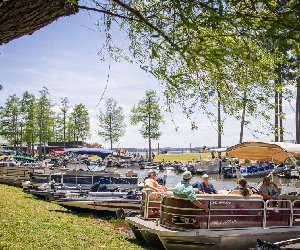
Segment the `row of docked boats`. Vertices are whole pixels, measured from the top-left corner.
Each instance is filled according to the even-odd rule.
[[[54,196],[54,202],[61,205],[76,207],[79,203],[84,208],[106,211],[117,211],[121,214],[127,213],[131,214],[135,211],[141,212],[140,216],[131,216],[126,218],[137,238],[146,242],[150,245],[157,247],[163,247],[167,249],[239,249],[243,250],[255,245],[257,237],[272,242],[300,237],[300,200],[298,195],[283,195],[278,198],[276,207],[272,207],[258,195],[244,196],[227,194],[197,195],[197,199],[206,206],[210,208],[208,215],[193,205],[190,201],[182,197],[174,196],[172,192],[166,192],[158,196],[150,190],[144,190],[141,195],[140,190],[107,190],[103,193],[101,181],[94,184],[94,190],[87,191],[75,185],[65,191],[57,186]],[[294,157],[300,156],[300,146],[296,145],[265,143],[243,143],[227,149],[227,153],[230,158],[255,159],[277,163],[281,163],[290,157],[298,169]],[[55,188],[58,182],[48,179],[51,188]],[[59,198],[58,193],[63,193]],[[97,189],[95,185],[99,184]]]

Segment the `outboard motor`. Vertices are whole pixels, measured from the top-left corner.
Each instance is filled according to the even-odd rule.
[[[232,171],[232,167],[230,165],[227,167],[223,167],[222,173],[223,173],[224,178],[232,178],[233,176]]]
[[[91,192],[97,192],[98,189],[100,185],[100,182],[96,182],[90,189]]]
[[[124,198],[130,199],[138,199],[139,197],[139,196],[135,191],[134,193],[131,189],[126,195],[127,196]]]
[[[99,185],[99,186],[97,190],[97,192],[109,192],[109,190],[108,190],[106,185],[103,184]]]
[[[158,177],[156,180],[159,185],[163,185],[163,178],[162,177]]]
[[[195,165],[188,165],[187,168],[188,172],[189,171],[193,174],[197,173],[196,172],[194,166]]]
[[[290,168],[286,168],[282,171],[284,172],[284,176],[287,177],[291,177],[291,169]]]

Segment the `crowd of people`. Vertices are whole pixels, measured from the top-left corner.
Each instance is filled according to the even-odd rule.
[[[191,185],[191,181],[193,177],[190,171],[185,171],[182,176],[182,181],[177,184],[173,189],[173,193],[175,196],[184,197],[188,198],[194,205],[202,209],[207,213],[209,212],[209,208],[205,206],[196,198],[196,194],[218,194],[218,191],[216,190],[211,182],[209,182],[209,177],[206,173],[202,176],[203,180],[202,182],[197,182]],[[258,194],[262,196],[265,202],[269,200],[269,206],[274,206],[278,197],[280,193],[278,188],[276,184],[271,181],[270,177],[265,176],[262,181],[261,185],[259,185]],[[164,192],[168,189],[164,186],[157,183],[157,173],[153,170],[148,171],[148,178],[144,182],[144,187],[152,189],[155,192]],[[245,197],[249,196],[253,194],[252,190],[247,187],[247,181],[244,177],[237,180],[237,187],[229,194],[236,194],[241,195]],[[156,200],[162,196],[159,194],[155,194]]]

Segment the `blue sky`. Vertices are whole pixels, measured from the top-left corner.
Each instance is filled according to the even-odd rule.
[[[89,111],[90,115],[92,137],[86,141],[102,143],[105,148],[109,148],[109,143],[105,143],[97,134],[98,127],[97,116],[100,108],[104,111],[104,99],[99,103],[108,79],[108,85],[103,98],[115,98],[119,105],[123,107],[127,127],[125,136],[121,138],[119,147],[136,147],[140,148],[148,146],[148,142],[141,137],[138,126],[131,126],[129,120],[130,109],[144,97],[147,90],[152,89],[156,91],[163,101],[161,93],[164,89],[154,77],[145,73],[138,66],[125,62],[111,62],[110,71],[108,62],[103,62],[97,54],[105,40],[104,33],[97,31],[89,14],[85,11],[80,11],[77,15],[61,18],[31,35],[22,37],[0,47],[0,82],[4,88],[0,93],[0,105],[3,105],[6,99],[10,95],[16,94],[20,97],[26,90],[38,96],[44,85],[49,89],[50,95],[54,103],[60,104],[61,98],[67,97],[72,106],[83,103]],[[207,118],[200,113],[195,116],[195,121],[199,129],[192,133],[190,123],[177,107],[173,112],[173,117],[179,129],[177,132],[169,114],[165,114],[165,124],[161,125],[162,136],[159,140],[151,142],[153,147],[157,147],[159,142],[160,147],[181,147],[212,146],[217,146],[217,132]],[[222,139],[222,146],[231,146],[239,142],[239,123],[228,116],[225,123],[224,135]],[[293,112],[289,104],[284,103],[284,110],[287,114],[287,120],[283,125],[293,134],[287,134],[284,139],[294,139],[295,125]],[[255,140],[246,129],[245,134],[245,141],[271,141],[273,137],[261,137]],[[126,43],[123,33],[117,34],[120,43]],[[255,121],[252,126],[256,126],[259,122]],[[54,109],[58,112],[58,105]],[[296,103],[292,102],[292,107]]]

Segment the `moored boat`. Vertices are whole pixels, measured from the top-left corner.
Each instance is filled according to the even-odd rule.
[[[37,187],[46,183],[52,183],[50,182],[60,183],[66,186],[73,187],[80,185],[84,189],[89,189],[96,183],[101,183],[102,185],[106,185],[108,189],[120,188],[123,189],[138,189],[139,185],[138,175],[131,170],[126,173],[121,173],[117,171],[108,172],[104,170],[98,171],[84,171],[64,170],[66,171],[47,173],[49,174],[32,174],[30,180],[33,185]]]
[[[133,231],[138,237],[143,239],[150,245],[156,247],[163,246],[167,249],[227,249],[234,249],[245,250],[254,245],[257,238],[264,236],[264,239],[271,242],[288,239],[297,235],[300,236],[300,200],[291,201],[283,200],[291,206],[288,208],[284,207],[268,207],[260,195],[253,195],[246,199],[239,195],[197,195],[197,199],[206,206],[210,207],[210,213],[206,214],[203,210],[197,208],[187,199],[175,197],[172,193],[166,193],[162,201],[159,221],[143,217],[131,217],[126,219]]]
[[[245,197],[240,195],[230,194],[198,194],[197,199],[204,205],[210,208],[210,212],[207,214],[201,209],[193,205],[187,198],[175,196],[170,192],[166,192],[162,197],[161,205],[159,215],[154,218],[148,217],[147,209],[151,194],[145,193],[143,201],[145,204],[143,207],[144,211],[140,217],[130,217],[126,219],[137,238],[145,241],[150,245],[156,247],[163,247],[166,249],[194,249],[229,250],[233,249],[246,250],[255,245],[257,239],[262,238],[267,241],[274,242],[300,237],[300,196],[295,195],[285,196],[279,196],[275,207],[270,206],[271,202],[263,200],[262,196],[257,195],[253,195]],[[256,159],[276,162],[279,163],[290,157],[294,161],[296,156],[300,156],[300,145],[280,145],[264,143],[244,143],[228,149],[227,152],[230,157],[237,157],[246,156],[247,159]]]
[[[140,213],[141,207],[141,201],[140,192],[128,191],[130,192],[95,192],[97,193],[92,192],[81,195],[77,195],[74,193],[62,198],[56,199],[52,202],[66,207],[75,208],[86,209],[96,211],[117,212],[119,208],[125,213],[135,214]]]

